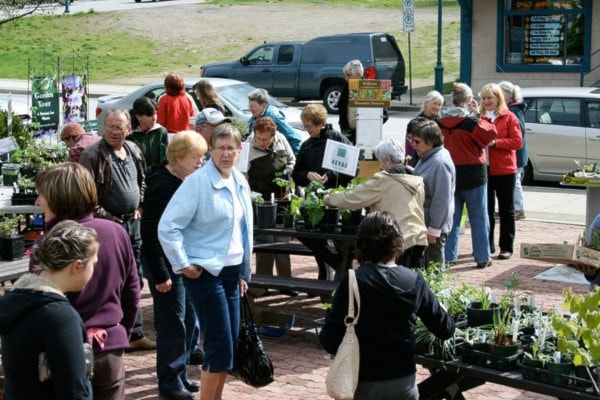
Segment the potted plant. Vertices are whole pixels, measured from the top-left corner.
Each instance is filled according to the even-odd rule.
[[[12,205],[33,205],[38,195],[35,185],[34,179],[25,176],[21,176],[16,184],[16,188],[12,195],[11,199]]]
[[[554,312],[552,316],[552,326],[556,329],[557,339],[557,348],[563,354],[572,354],[572,362],[575,367],[583,366],[597,393],[599,393],[600,379],[597,369],[600,364],[600,288],[596,287],[594,291],[583,294],[576,294],[569,288],[562,289],[565,297],[564,306],[572,315],[567,316]],[[595,375],[592,367],[596,367]],[[578,368],[582,376],[582,368]]]
[[[508,302],[504,300],[500,312],[493,313],[493,340],[490,345],[491,353],[500,356],[510,356],[516,354],[520,348],[516,338],[518,330],[518,320],[512,318],[513,314],[513,308],[507,304]]]
[[[467,320],[469,326],[475,326],[492,325],[494,321],[494,314],[499,313],[499,304],[492,302],[492,293],[490,288],[482,285],[481,289],[477,293],[475,300],[467,308]]]
[[[432,333],[428,329],[420,319],[417,319],[414,335],[415,339],[415,346],[419,354],[431,356],[441,360],[448,361],[457,359],[456,352],[456,348],[462,341],[462,332],[458,327],[455,331],[455,335],[447,340],[440,340]]]
[[[0,259],[7,261],[13,261],[22,258],[25,250],[25,240],[24,236],[18,234],[17,231],[20,221],[20,216],[8,216],[0,212]]]
[[[275,227],[276,223],[277,211],[277,203],[270,201],[266,202],[260,193],[252,193],[251,197],[251,201],[253,205],[255,216],[255,224],[259,226],[259,228],[271,228]]]

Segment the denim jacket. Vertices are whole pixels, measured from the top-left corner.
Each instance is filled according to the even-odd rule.
[[[232,196],[212,159],[203,167],[186,178],[171,199],[161,218],[158,228],[159,239],[166,255],[175,273],[191,265],[199,265],[213,275],[217,277],[224,266],[233,231],[233,210]],[[250,279],[250,264],[253,242],[253,221],[249,187],[245,178],[239,171],[233,169],[232,174],[235,181],[244,213],[244,224],[241,229],[243,237],[244,254],[240,272],[241,277],[248,283]]]

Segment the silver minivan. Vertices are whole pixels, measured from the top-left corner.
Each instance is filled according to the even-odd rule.
[[[583,165],[600,162],[600,88],[588,87],[554,87],[552,88],[522,88],[522,94],[526,104],[525,118],[529,161],[525,171],[524,182],[529,183],[536,181],[545,181],[560,182],[563,175],[577,167],[575,159]]]

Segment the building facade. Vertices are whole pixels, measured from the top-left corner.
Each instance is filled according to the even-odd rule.
[[[461,7],[461,56],[460,81],[469,83],[477,91],[486,83],[508,80],[523,87],[558,86],[600,86],[600,0],[459,0]]]

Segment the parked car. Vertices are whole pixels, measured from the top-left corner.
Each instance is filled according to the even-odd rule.
[[[220,98],[226,110],[227,117],[228,116],[242,120],[247,120],[252,116],[248,107],[248,94],[256,88],[244,82],[229,79],[211,78],[203,78],[210,81]],[[104,120],[108,109],[118,108],[131,109],[135,100],[140,97],[145,96],[156,100],[165,93],[164,81],[158,81],[139,88],[127,94],[113,95],[99,97],[97,101],[96,116],[98,123],[98,131],[101,135],[104,131]],[[300,117],[301,110],[297,108],[288,106],[271,96],[270,103],[279,109],[286,115],[286,121],[295,129],[301,132],[302,135],[305,139],[308,135],[304,129]],[[200,108],[200,104],[193,90],[193,85],[200,79],[196,78],[184,78],[186,90],[192,97],[196,103],[196,107]]]
[[[525,118],[529,161],[525,171],[524,183],[530,183],[536,180],[557,182],[561,180],[562,175],[576,168],[575,160],[579,161],[582,165],[600,162],[600,89],[592,87],[558,87],[554,88],[523,88],[522,92],[526,105]]]
[[[29,106],[24,102],[11,98],[11,105],[13,116],[19,117],[23,122],[28,123],[31,119],[31,112]],[[0,95],[0,110],[8,111],[8,95]]]
[[[318,37],[306,42],[294,41],[265,43],[256,47],[237,61],[212,63],[201,66],[201,77],[219,77],[243,80],[254,86],[266,89],[271,95],[299,100],[322,100],[329,113],[337,113],[337,104],[344,82],[343,66],[352,59],[360,59],[365,69],[365,77],[369,79],[388,79],[392,81],[392,97],[399,99],[407,90],[405,83],[405,66],[403,56],[393,35],[385,33],[352,33]]]

